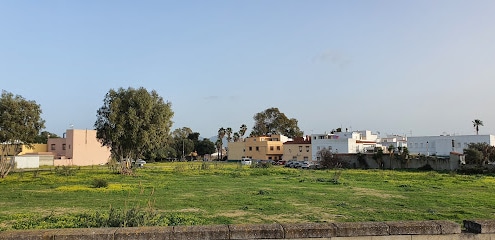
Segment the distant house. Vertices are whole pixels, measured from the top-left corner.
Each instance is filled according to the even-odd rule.
[[[96,137],[96,130],[88,130],[68,129],[66,132],[65,137],[61,138],[49,138],[47,143],[48,151],[53,153],[54,157],[54,166],[67,165],[84,166],[105,164],[109,160],[111,155],[109,147],[103,147]]]
[[[353,153],[366,152],[373,151],[375,147],[381,147],[379,140],[377,135],[373,134],[368,130],[362,130],[364,131],[342,132],[336,132],[329,134],[311,134],[312,156],[312,160],[319,160],[318,152],[324,149],[327,149],[335,153]]]
[[[495,135],[441,135],[439,136],[423,136],[407,137],[407,145],[410,153],[413,154],[431,155],[442,156],[451,156],[450,152],[455,152],[462,153],[465,148],[467,148],[469,143],[486,143],[492,146],[495,146]]]
[[[249,137],[239,142],[228,142],[228,155],[229,153],[228,160],[240,160],[243,158],[250,158],[254,160],[282,160],[284,151],[283,150],[283,143],[288,141],[290,139],[288,137],[281,135],[274,135],[269,136]]]
[[[295,138],[292,140],[283,143],[283,159],[286,160],[307,161],[312,160],[312,154],[311,139],[310,135],[305,137],[301,137]]]

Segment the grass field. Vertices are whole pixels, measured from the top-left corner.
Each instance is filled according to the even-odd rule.
[[[74,172],[72,176],[56,173],[54,169],[44,169],[39,171],[12,173],[0,181],[0,230],[38,228],[85,227],[79,223],[100,217],[112,215],[116,211],[124,214],[130,210],[152,212],[152,225],[230,224],[259,223],[376,221],[444,219],[459,222],[465,219],[495,219],[495,178],[491,176],[475,175],[461,175],[450,173],[377,170],[302,170],[279,167],[257,168],[242,167],[233,163],[150,163],[135,172],[135,176],[125,176],[112,173],[107,167],[82,168]],[[96,188],[91,185],[95,179],[101,179],[108,183],[108,187]],[[156,220],[158,216],[166,216],[165,220]]]

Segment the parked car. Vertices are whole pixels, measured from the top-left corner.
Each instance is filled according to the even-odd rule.
[[[285,167],[292,167],[292,166],[294,163],[294,161],[287,161],[284,166]]]
[[[301,168],[305,169],[309,169],[313,167],[311,166],[314,166],[314,163],[309,161],[304,161],[301,166]]]
[[[298,161],[294,161],[294,163],[290,166],[293,168],[301,168],[302,166],[302,162]]]
[[[241,160],[241,164],[244,165],[250,165],[252,164],[252,160],[249,158],[242,158]]]

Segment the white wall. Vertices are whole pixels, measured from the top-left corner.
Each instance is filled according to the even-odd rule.
[[[25,155],[21,156],[16,156],[15,159],[16,164],[16,168],[20,169],[23,168],[39,168],[39,156],[28,156]]]

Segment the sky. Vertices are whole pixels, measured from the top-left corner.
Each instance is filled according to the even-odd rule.
[[[484,121],[479,134],[495,134],[495,0],[422,0],[406,1],[384,0],[276,0],[142,1],[111,0],[35,1],[0,1],[0,89],[37,102],[41,107],[46,130],[61,135],[67,128],[93,129],[98,108],[102,106],[105,95],[110,89],[143,87],[157,92],[166,101],[171,102],[174,113],[172,129],[188,127],[206,137],[216,136],[219,127],[230,127],[236,132],[243,123],[251,129],[254,124],[253,115],[275,106],[288,117],[297,119],[299,127],[306,134],[327,133],[338,127],[351,130],[370,130],[375,133],[414,136],[452,134],[475,134],[472,122],[476,118]]]

